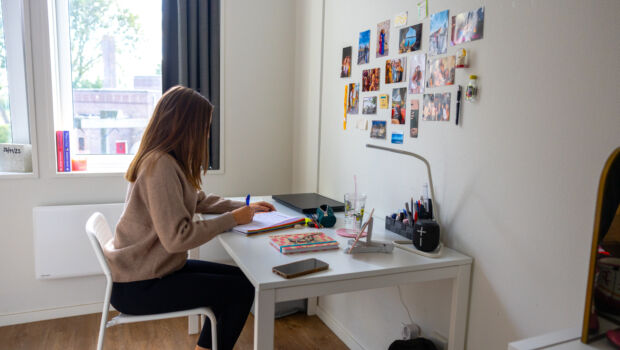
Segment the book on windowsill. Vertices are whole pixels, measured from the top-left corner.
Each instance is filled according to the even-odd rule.
[[[254,215],[252,223],[237,226],[232,230],[246,234],[254,234],[289,228],[297,224],[305,223],[305,217],[294,217],[275,211],[270,212],[258,212]]]
[[[303,233],[299,233],[276,235],[270,236],[270,245],[275,248],[283,254],[287,254],[304,252],[334,249],[338,249],[338,242],[322,232],[305,232]]]

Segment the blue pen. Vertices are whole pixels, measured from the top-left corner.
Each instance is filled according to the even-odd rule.
[[[246,206],[249,206],[250,202],[250,195],[249,193],[246,197]]]

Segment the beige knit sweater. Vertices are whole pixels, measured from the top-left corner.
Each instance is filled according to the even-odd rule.
[[[189,183],[177,162],[171,155],[161,153],[147,157],[142,164],[135,182],[129,184],[124,211],[117,225],[114,237],[104,245],[104,253],[110,266],[113,282],[130,282],[162,277],[179,269],[185,264],[188,250],[200,246],[217,235],[234,227],[236,223],[230,211],[245,204],[241,202],[226,200],[214,195],[205,195],[203,191],[198,191]],[[195,213],[223,214],[212,219],[194,222],[193,218]]]

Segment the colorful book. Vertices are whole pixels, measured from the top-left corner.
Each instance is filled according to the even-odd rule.
[[[339,243],[335,240],[322,232],[306,232],[302,233],[275,235],[270,236],[270,245],[275,248],[283,254],[299,253],[302,252],[317,251],[333,249],[337,249]]]
[[[71,170],[71,166],[70,145],[70,138],[69,131],[63,131],[63,149],[64,171],[66,172],[70,172]]]
[[[64,172],[64,135],[63,131],[56,131],[56,137],[57,159],[57,172]]]
[[[292,217],[276,211],[270,212],[260,212],[255,214],[252,222],[248,224],[237,226],[232,230],[246,234],[253,234],[267,232],[292,227],[297,224],[305,223],[305,217]]]

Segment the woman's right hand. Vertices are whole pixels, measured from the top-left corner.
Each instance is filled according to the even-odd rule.
[[[254,209],[248,206],[243,206],[232,211],[232,214],[237,224],[237,225],[241,225],[249,223],[253,220],[254,213]]]

